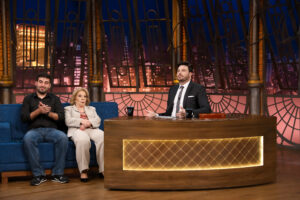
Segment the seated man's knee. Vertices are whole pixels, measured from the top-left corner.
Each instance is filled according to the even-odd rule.
[[[68,141],[68,137],[67,136],[64,132],[57,130],[57,134],[59,139],[64,141]]]
[[[26,134],[23,138],[23,141],[25,145],[29,144],[33,142],[32,138],[30,137]]]
[[[35,142],[37,139],[35,132],[30,131],[26,133],[23,138],[24,143],[27,144]]]

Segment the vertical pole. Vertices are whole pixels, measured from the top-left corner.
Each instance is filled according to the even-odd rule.
[[[182,51],[181,60],[187,61],[186,60],[188,59],[187,42],[187,13],[188,11],[187,0],[182,0],[182,15],[183,19],[181,19],[182,23],[181,29],[181,33],[182,37],[181,36]]]
[[[178,62],[180,59],[180,48],[179,43],[180,45],[180,19],[179,6],[179,2],[177,2],[181,0],[173,0],[172,3],[172,41],[173,45],[172,56],[172,64],[173,82],[174,84],[178,83],[178,82],[176,74],[176,66]]]
[[[6,18],[6,9],[5,0],[2,0],[1,3],[1,7],[2,19],[1,24],[2,22],[2,46],[3,52],[2,56],[3,60],[3,73],[1,78],[0,76],[0,82],[1,90],[0,92],[1,96],[0,103],[7,104],[11,103],[11,91],[12,81],[10,76],[9,75],[8,64],[7,57],[8,59],[7,52],[7,41]]]
[[[258,46],[258,55],[259,53],[258,62],[258,72],[260,80],[260,88],[259,86],[260,93],[260,97],[259,95],[260,101],[260,115],[262,115],[264,114],[265,106],[264,107],[266,98],[265,93],[264,87],[265,89],[265,77],[266,79],[265,72],[266,64],[265,59],[266,61],[265,49],[264,30],[263,26],[262,17],[261,15],[265,14],[261,12],[264,5],[264,1],[262,0],[260,1],[259,2],[259,11],[259,22],[258,29],[259,27],[258,35],[259,39]]]
[[[91,17],[92,23],[92,75],[90,78],[90,83],[91,89],[90,87],[91,97],[91,101],[96,102],[101,100],[101,97],[100,84],[104,84],[100,82],[100,76],[98,72],[97,57],[97,44],[96,25],[96,5],[95,0],[90,1],[92,2],[91,7],[90,7],[92,12],[91,13],[92,19]]]
[[[0,1],[2,2],[2,7],[1,5],[2,11],[2,39],[3,43],[2,41],[3,55],[2,55],[3,57],[3,76],[6,77],[8,76],[7,59],[7,54],[6,37],[6,19],[5,4],[5,0]]]
[[[298,58],[298,67],[297,65],[298,73],[298,95],[300,95],[300,48],[299,50],[300,46],[300,27],[298,27],[298,55],[299,53]]]
[[[252,21],[250,33],[251,34],[250,41],[250,46],[249,50],[251,51],[250,53],[250,57],[249,61],[250,65],[250,70],[249,68],[250,75],[248,83],[250,90],[250,114],[254,114],[256,115],[260,114],[260,108],[261,100],[260,96],[261,94],[260,92],[261,82],[258,71],[258,51],[259,47],[258,34],[258,25],[259,21],[258,10],[258,5],[256,0],[252,0],[254,1],[251,1],[252,6],[250,6],[251,12],[251,17]]]

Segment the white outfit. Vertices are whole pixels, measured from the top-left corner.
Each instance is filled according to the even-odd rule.
[[[80,130],[80,123],[82,119],[80,117],[80,113],[75,105],[65,107],[65,122],[68,127],[68,137],[70,137],[74,143],[76,148],[76,158],[78,166],[80,173],[84,170],[89,169],[90,156],[90,152],[91,144],[90,140],[94,141],[96,148],[96,155],[97,161],[99,168],[99,173],[104,172],[104,132],[101,130],[99,128],[101,120],[97,114],[95,108],[91,106],[85,106],[84,111],[92,125],[92,127],[84,130]]]

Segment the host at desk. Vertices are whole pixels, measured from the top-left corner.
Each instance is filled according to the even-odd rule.
[[[190,63],[186,61],[178,63],[177,74],[177,78],[180,84],[171,87],[169,91],[166,112],[158,114],[154,112],[147,110],[146,116],[150,117],[161,116],[170,116],[174,117],[183,118],[186,116],[186,109],[190,109],[193,111],[194,117],[198,117],[200,113],[210,113],[211,109],[208,100],[205,89],[202,85],[195,83],[191,81],[192,73],[192,67]]]

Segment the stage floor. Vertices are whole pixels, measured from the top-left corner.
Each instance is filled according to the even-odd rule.
[[[21,200],[36,200],[67,200],[65,199],[80,200],[88,199],[93,200],[99,199],[112,200],[127,200],[168,199],[181,199],[185,200],[190,199],[199,199],[204,200],[209,199],[214,200],[218,199],[247,200],[291,200],[300,199],[300,151],[287,149],[278,147],[277,154],[277,181],[274,183],[247,187],[220,189],[189,191],[130,191],[108,190],[104,188],[103,179],[99,179],[94,177],[87,183],[81,183],[78,178],[74,177],[70,178],[70,183],[66,184],[61,184],[48,181],[38,186],[33,187],[29,185],[29,177],[24,180],[24,178],[10,179],[8,184],[0,184],[0,200],[8,199]]]

